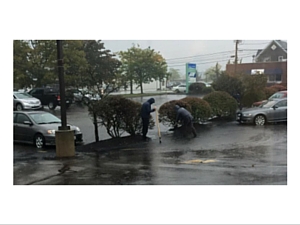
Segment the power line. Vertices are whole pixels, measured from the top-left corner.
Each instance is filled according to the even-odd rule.
[[[265,42],[261,43],[241,43],[241,45],[257,45],[268,44],[271,42]]]
[[[197,62],[193,62],[198,65],[213,63],[222,62],[230,60],[231,59],[216,59],[212,61],[201,62],[203,61]],[[185,63],[181,63],[177,64],[168,64],[169,68],[170,67],[185,66],[187,64]],[[252,57],[252,53],[251,55],[246,55],[239,57],[242,58],[248,58]]]
[[[229,51],[217,52],[213,53],[205,54],[190,56],[185,57],[173,58],[166,59],[166,61],[171,60],[184,59],[189,58],[193,58],[212,55],[218,54],[225,53],[233,52],[233,50],[231,50]]]
[[[231,58],[232,58],[233,55],[231,53],[230,55],[222,56],[217,56],[216,58],[216,56],[212,58],[200,59],[195,60],[191,61],[194,62],[199,61],[197,62],[213,61],[224,60],[222,59],[227,58],[227,60]],[[184,62],[172,62],[168,63],[168,65],[177,64],[187,63],[187,61],[182,61]],[[242,53],[241,52],[240,57],[243,57],[252,56],[252,53],[251,55],[248,53]]]

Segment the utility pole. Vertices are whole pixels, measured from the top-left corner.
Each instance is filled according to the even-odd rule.
[[[235,62],[234,74],[236,77],[236,71],[238,59],[238,44],[242,42],[241,40],[237,40],[233,41],[235,42],[235,60],[234,64]]]
[[[64,74],[63,57],[62,42],[61,40],[57,40],[57,57],[58,65],[59,79],[59,83],[61,106],[61,118],[62,126],[59,128],[62,130],[68,130],[67,124],[66,113],[65,94],[65,89]]]
[[[63,55],[62,41],[57,39],[57,55],[58,67],[59,87],[60,91],[61,111],[61,125],[55,133],[56,152],[56,156],[59,157],[73,157],[75,154],[74,135],[74,131],[70,130],[70,126],[67,126],[66,108],[65,97],[65,87],[64,76]]]

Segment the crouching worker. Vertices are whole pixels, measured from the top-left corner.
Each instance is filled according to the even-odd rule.
[[[195,138],[197,136],[196,131],[193,125],[193,117],[189,111],[184,108],[177,105],[175,105],[175,109],[177,113],[176,118],[175,129],[177,126],[178,121],[181,121],[184,131],[185,134],[188,134],[189,130],[191,130]]]
[[[147,138],[148,129],[149,125],[150,117],[150,113],[155,111],[156,109],[156,107],[155,106],[152,110],[151,107],[151,105],[156,102],[155,101],[154,98],[151,98],[142,104],[141,113],[142,123],[143,127],[142,131],[143,135],[143,139],[146,140]]]

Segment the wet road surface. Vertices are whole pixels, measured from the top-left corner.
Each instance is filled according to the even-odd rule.
[[[75,185],[79,184],[104,185],[108,184],[153,185],[254,185],[287,184],[287,124],[272,124],[261,127],[246,125],[240,125],[235,122],[214,121],[197,127],[198,136],[194,138],[190,137],[184,138],[176,131],[172,132],[162,125],[162,143],[159,143],[156,127],[148,133],[152,140],[148,142],[137,142],[123,148],[110,151],[85,152],[77,151],[75,157],[70,159],[55,159],[55,147],[50,147],[39,151],[30,145],[14,144],[14,184],[66,184]],[[68,110],[68,122],[79,126],[84,134],[85,143],[93,142],[93,125],[84,108],[73,107]],[[185,96],[170,95],[166,96],[155,96],[156,101],[155,105],[158,106],[167,101],[183,98]],[[110,137],[101,129],[100,136],[101,141]],[[150,97],[134,99],[142,103]],[[59,113],[59,109],[54,112]]]

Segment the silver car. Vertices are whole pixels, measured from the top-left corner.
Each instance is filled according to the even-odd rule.
[[[13,92],[13,106],[14,110],[21,111],[24,109],[38,109],[42,108],[41,101],[38,99],[33,97],[27,93],[23,92]]]
[[[264,125],[269,122],[278,122],[287,121],[287,98],[283,98],[285,99],[276,99],[269,101],[266,103],[258,107],[251,108],[245,109],[242,110],[237,112],[236,116],[236,120],[240,123],[252,123],[256,125]]]
[[[42,148],[46,145],[55,145],[55,131],[57,131],[59,126],[61,126],[61,120],[52,114],[47,112],[41,111],[14,111],[13,115],[14,117],[14,141],[19,142],[34,144],[38,148]],[[80,130],[77,126],[69,125],[70,129],[74,131],[74,139],[75,143],[82,143],[82,134]]]

